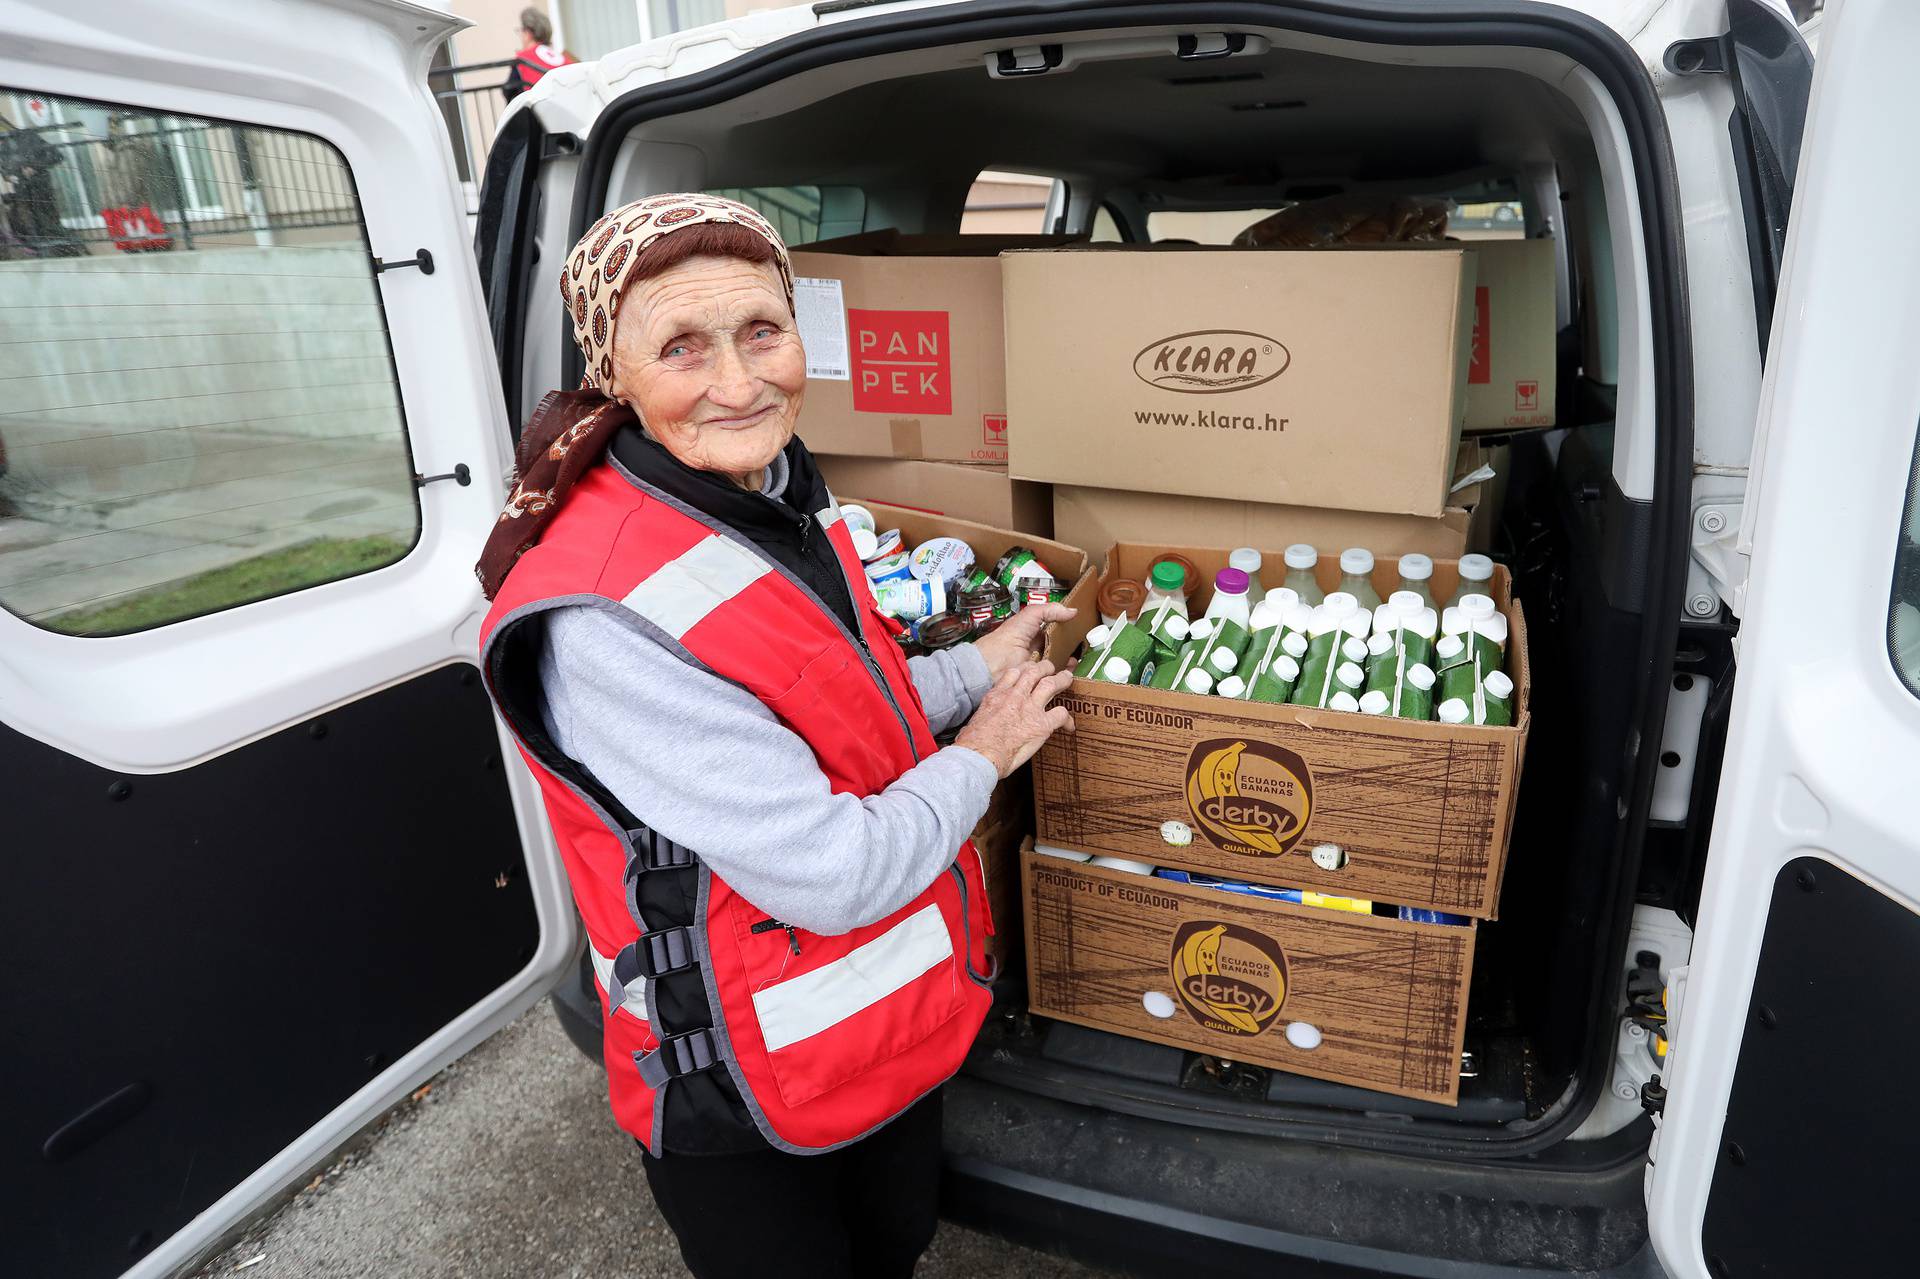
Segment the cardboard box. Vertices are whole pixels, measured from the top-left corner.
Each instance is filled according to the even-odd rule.
[[[1286,705],[1270,705],[1077,679],[1062,700],[1074,716],[1076,732],[1055,734],[1035,757],[1036,824],[1040,842],[1234,878],[1494,919],[1530,717],[1525,623],[1504,566],[1496,566],[1492,594],[1510,623],[1506,668],[1516,685],[1512,727],[1449,725]],[[1226,562],[1227,549],[1120,543],[1107,556],[1107,573],[1140,578],[1157,555],[1172,549],[1191,558],[1207,583]],[[1056,650],[1070,654],[1092,623],[1087,610],[1061,627]],[[1458,580],[1455,561],[1436,561],[1431,587],[1437,599],[1451,597]],[[1238,792],[1250,814],[1231,830],[1211,800]],[[1397,557],[1378,557],[1373,583],[1384,599],[1397,582]],[[1325,554],[1316,572],[1324,590],[1339,582],[1338,554]],[[1170,846],[1161,831],[1170,819],[1190,828],[1190,844]],[[1337,845],[1344,859],[1329,867],[1309,855],[1322,844]],[[1197,616],[1210,598],[1210,587],[1188,597]],[[1216,780],[1224,769],[1233,777],[1233,791],[1222,791]]]
[[[1472,354],[1468,375],[1464,429],[1468,432],[1497,432],[1554,425],[1557,370],[1556,245],[1551,239],[1478,240],[1469,246],[1475,265],[1473,304]]]
[[[1016,477],[1092,487],[1437,517],[1444,513],[1468,375],[1474,261],[1463,247],[1402,251],[1072,249],[1012,252],[1003,258],[1012,472]]]
[[[1003,972],[1011,967],[1022,946],[1019,850],[1033,837],[1032,777],[1030,767],[1024,766],[996,785],[987,811],[970,835],[982,862],[988,907],[995,929],[986,942],[988,953],[995,958]]]
[[[908,549],[936,536],[953,536],[965,541],[976,553],[976,563],[983,562],[990,568],[999,557],[1016,546],[1028,546],[1061,582],[1072,584],[1066,603],[1095,600],[1099,583],[1086,553],[1074,546],[1008,529],[894,505],[854,495],[835,493],[842,505],[851,503],[863,506],[873,514],[880,531],[898,528]],[[1069,637],[1068,624],[1051,624],[1041,655],[1059,666],[1084,634],[1084,626]]]
[[[973,236],[907,236],[887,230],[810,245],[792,254],[799,326],[808,357],[808,386],[797,432],[814,452],[1003,463],[1007,460],[1007,412],[999,251],[1012,247],[1063,244],[1062,237]]]
[[[1011,479],[1004,466],[939,462],[891,458],[816,454],[814,458],[832,491],[865,493],[896,506],[909,507],[1044,537],[1054,534],[1050,485]]]
[[[1030,847],[1022,852],[1029,1006],[1035,1014],[1226,1058],[1429,1101],[1456,1104],[1476,927],[1414,923],[1270,901],[1036,854]]]
[[[1057,485],[1053,487],[1053,531],[1076,546],[1105,547],[1121,541],[1175,544],[1188,541],[1227,546],[1283,547],[1298,541],[1319,538],[1315,545],[1336,550],[1349,546],[1366,546],[1378,555],[1396,555],[1416,551],[1438,558],[1456,558],[1467,548],[1471,516],[1467,510],[1450,509],[1438,518],[1339,511]],[[1284,569],[1277,553],[1266,560],[1277,586]]]

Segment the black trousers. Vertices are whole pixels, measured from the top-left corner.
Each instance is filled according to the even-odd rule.
[[[941,1151],[941,1100],[937,1090],[873,1135],[831,1153],[799,1156],[773,1149],[740,1154],[655,1157],[643,1151],[643,1166],[655,1200],[679,1242],[683,1258],[696,1279],[845,1279],[902,1279],[910,1275],[935,1230]]]

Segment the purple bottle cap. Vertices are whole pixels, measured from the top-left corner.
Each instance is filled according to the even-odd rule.
[[[1230,594],[1244,594],[1250,589],[1250,579],[1245,571],[1230,567],[1218,571],[1215,580],[1216,590],[1224,591]]]

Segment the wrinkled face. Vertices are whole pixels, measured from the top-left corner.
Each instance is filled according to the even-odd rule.
[[[727,258],[697,257],[637,285],[620,306],[614,331],[612,395],[632,405],[649,433],[685,465],[725,475],[751,487],[792,436],[805,392],[805,354],[775,266]]]

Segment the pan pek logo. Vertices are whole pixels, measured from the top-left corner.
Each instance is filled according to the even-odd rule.
[[[1200,920],[1182,923],[1173,936],[1170,958],[1171,979],[1185,1009],[1203,1028],[1235,1036],[1256,1036],[1272,1024],[1283,1005],[1288,989],[1286,961],[1282,948],[1273,938],[1239,925]]]
[[[1209,840],[1226,851],[1260,857],[1280,857],[1302,837],[1310,815],[1312,783],[1306,762],[1294,753],[1269,744],[1232,739],[1212,739],[1200,741],[1191,752],[1187,768],[1186,797],[1194,820]]]
[[[1132,363],[1136,376],[1152,387],[1183,393],[1210,394],[1249,389],[1271,381],[1287,369],[1291,356],[1286,347],[1273,338],[1247,331],[1207,330],[1172,335],[1143,347]]]

